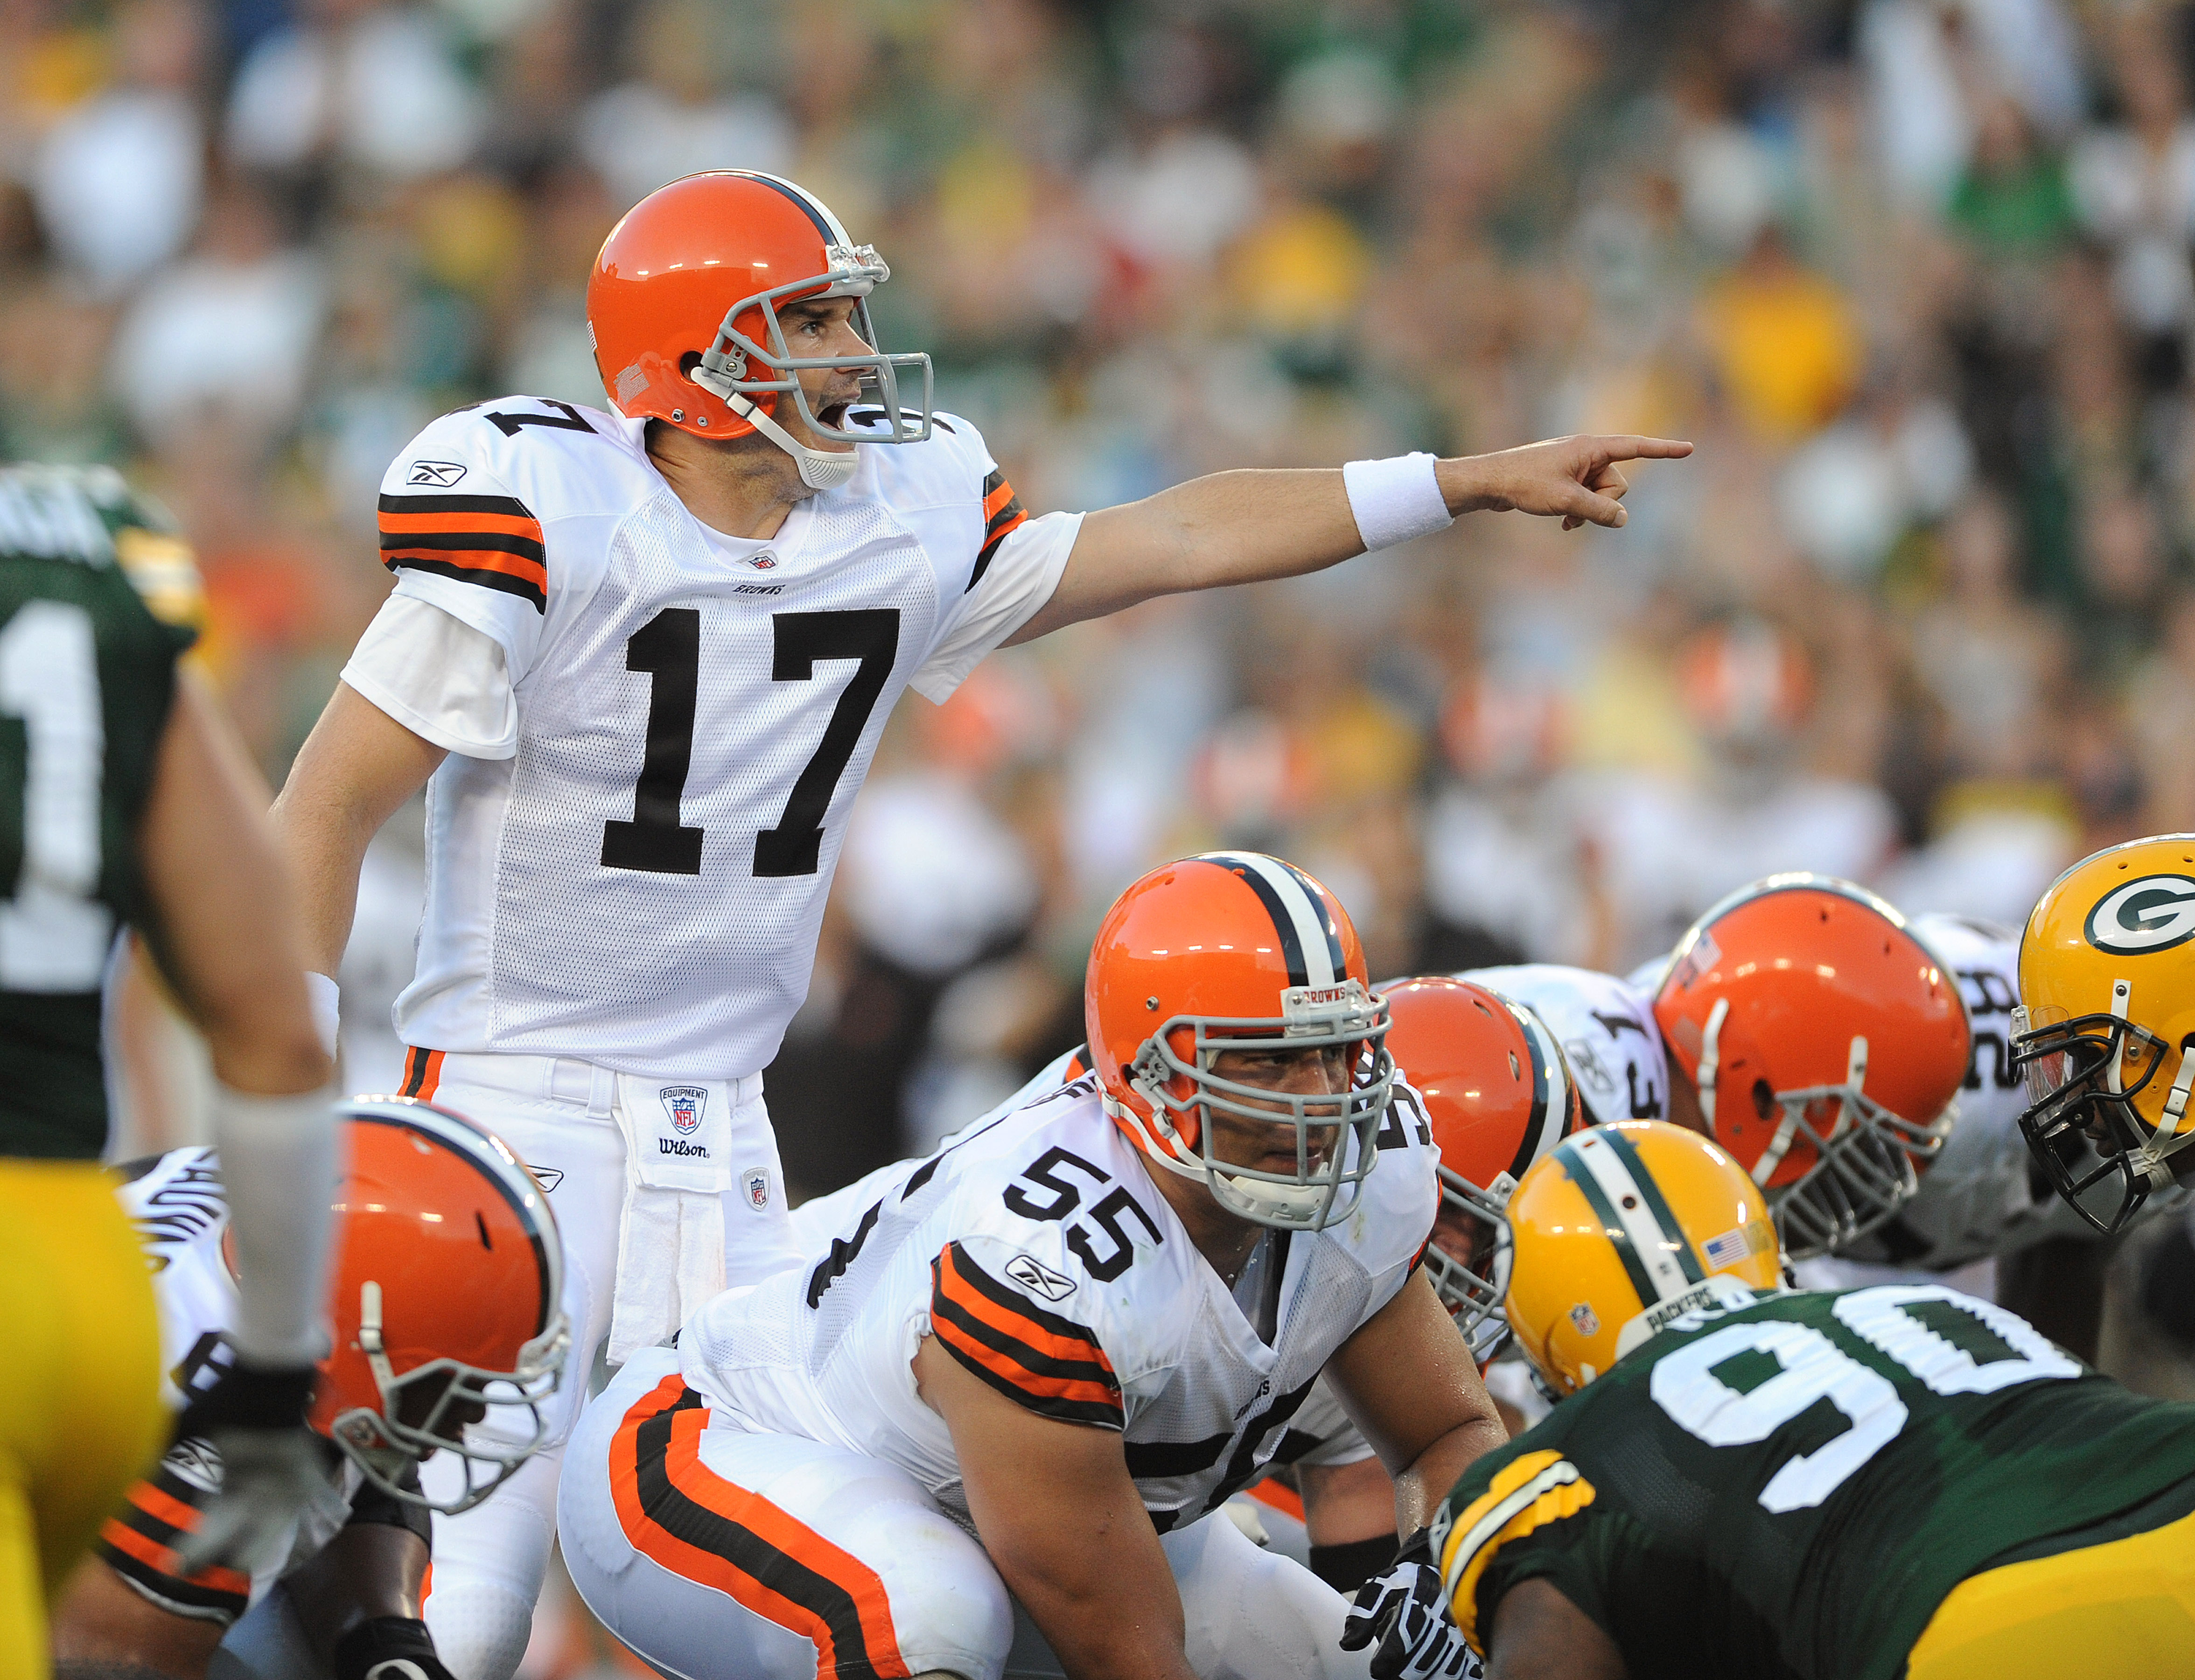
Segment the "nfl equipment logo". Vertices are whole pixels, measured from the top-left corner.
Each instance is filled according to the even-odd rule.
[[[750,1169],[742,1175],[742,1184],[747,1199],[753,1209],[759,1210],[767,1208],[769,1198],[769,1175],[765,1169]]]
[[[706,1088],[688,1086],[662,1088],[660,1096],[675,1130],[681,1135],[688,1135],[696,1130],[701,1121],[707,1094]]]
[[[1579,1303],[1570,1309],[1568,1316],[1580,1334],[1589,1337],[1598,1335],[1601,1326],[1597,1316],[1588,1303]]]

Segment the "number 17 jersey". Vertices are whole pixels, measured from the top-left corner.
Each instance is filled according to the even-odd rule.
[[[1546,1579],[1610,1635],[1635,1680],[1713,1675],[1733,1680],[1894,1680],[1928,1620],[1962,1580],[1984,1569],[2142,1533],[2195,1510],[2195,1406],[2143,1400],[2079,1364],[2007,1310],[1937,1285],[1897,1285],[1848,1291],[1776,1294],[1737,1309],[1688,1313],[1554,1409],[1541,1423],[1469,1467],[1435,1519],[1432,1537],[1459,1626],[1483,1651],[1501,1596],[1526,1579]]]
[[[509,757],[452,752],[429,784],[427,894],[416,976],[395,1006],[399,1036],[429,1049],[574,1056],[628,1072],[706,1079],[742,1077],[765,1066],[806,992],[824,904],[850,809],[894,704],[907,685],[942,701],[978,660],[1028,621],[1056,585],[1080,522],[1070,515],[1028,519],[971,425],[947,415],[921,444],[864,445],[851,482],[801,502],[771,540],[743,542],[708,528],[688,511],[647,454],[644,424],[590,409],[515,396],[447,415],[428,427],[389,470],[379,501],[382,557],[397,576],[395,609],[421,602],[493,641],[517,720]],[[356,658],[345,678],[399,722],[434,740],[433,727],[360,673]],[[431,633],[397,656],[435,665]]]

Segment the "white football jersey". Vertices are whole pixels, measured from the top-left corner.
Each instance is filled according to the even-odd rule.
[[[1986,1256],[2005,1254],[2053,1236],[2093,1236],[2093,1230],[2040,1178],[2018,1123],[2026,1104],[2024,1082],[2011,1065],[2012,1013],[2019,1006],[2018,932],[1990,922],[1948,914],[1914,917],[1910,928],[1956,978],[1972,1024],[1973,1046],[1969,1071],[1954,1100],[1952,1129],[1942,1149],[1921,1175],[1918,1190],[1891,1221],[1840,1253],[1848,1259],[1934,1271],[1950,1270]]]
[[[1666,1050],[1647,996],[1621,979],[1590,970],[1544,963],[1489,967],[1462,972],[1457,978],[1477,983],[1535,1011],[1561,1044],[1584,1106],[1587,1124],[1635,1118],[1666,1119],[1670,1078]]]
[[[900,1465],[956,1512],[965,1513],[952,1440],[943,1420],[919,1398],[909,1363],[925,1334],[998,1391],[1045,1416],[1123,1431],[1128,1469],[1161,1533],[1213,1511],[1269,1464],[1333,1352],[1400,1290],[1422,1254],[1437,1208],[1436,1152],[1422,1128],[1406,1123],[1387,1141],[1354,1209],[1326,1230],[1265,1238],[1279,1265],[1272,1342],[1264,1341],[1153,1184],[1141,1157],[1103,1111],[1096,1080],[1085,1077],[1046,1094],[902,1172],[809,1267],[719,1296],[688,1322],[678,1340],[685,1381],[747,1429],[815,1438]]]
[[[819,925],[850,809],[899,694],[910,684],[942,700],[982,656],[1026,622],[1057,584],[1079,517],[1027,517],[972,425],[948,415],[922,444],[864,447],[852,482],[801,502],[768,541],[739,541],[708,529],[687,510],[646,454],[643,423],[537,398],[509,397],[446,415],[427,427],[389,469],[379,502],[383,551],[400,595],[428,603],[493,638],[502,649],[518,713],[515,753],[504,759],[449,755],[429,784],[427,893],[417,972],[395,1009],[403,1041],[429,1049],[570,1055],[631,1073],[712,1079],[746,1077],[767,1065],[807,990]]]
[[[210,1148],[192,1147],[166,1152],[117,1188],[118,1199],[133,1224],[151,1266],[161,1342],[163,1401],[180,1412],[190,1388],[203,1388],[233,1357],[226,1343],[238,1313],[238,1294],[221,1251],[228,1214],[216,1158]],[[221,1488],[221,1459],[206,1441],[188,1438],[176,1443],[147,1478],[154,1492],[141,1501],[135,1490],[115,1520],[136,1535],[126,1552],[103,1539],[101,1553],[148,1596],[186,1615],[233,1616],[243,1608],[241,1591],[223,1591],[221,1569],[186,1582],[161,1571],[140,1540],[165,1545],[175,1532],[161,1517],[176,1502],[200,1506]],[[255,1600],[281,1576],[319,1553],[345,1524],[363,1477],[347,1458],[334,1481],[301,1515],[282,1561],[251,1579],[250,1596]]]

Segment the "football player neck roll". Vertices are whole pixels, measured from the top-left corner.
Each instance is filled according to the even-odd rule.
[[[1945,1111],[1968,1071],[1972,1033],[1957,984],[1891,905],[1861,887],[1830,877],[1799,873],[1769,876],[1734,893],[1702,915],[1679,943],[1652,1007],[1676,1070],[1695,1089],[1702,1125],[1771,1197],[1787,1250],[1796,1259],[1827,1253],[1887,1221],[1912,1194],[1949,1129]]]
[[[320,1364],[308,1417],[328,1471],[293,1527],[254,1567],[195,1567],[187,1552],[218,1515],[251,1431],[221,1430],[237,1368],[229,1341],[238,1310],[238,1276],[219,1158],[203,1147],[172,1151],[135,1169],[118,1192],[153,1263],[168,1387],[181,1413],[170,1452],[101,1529],[95,1562],[79,1574],[55,1622],[60,1653],[200,1671],[222,1632],[274,1585],[313,1564],[325,1589],[291,1598],[309,1636],[320,1627],[323,1650],[344,1631],[349,1609],[384,1624],[354,1648],[434,1658],[418,1612],[431,1518],[470,1509],[491,1495],[540,1444],[542,1406],[559,1383],[569,1336],[561,1303],[562,1256],[546,1197],[501,1140],[445,1108],[403,1099],[358,1098],[337,1106],[342,1174],[331,1198],[336,1241],[327,1305],[334,1345]],[[347,1533],[395,1528],[418,1537],[403,1546],[342,1540]],[[439,1455],[451,1470],[423,1484],[421,1468]],[[493,1407],[501,1427],[472,1431]],[[383,1614],[391,1602],[409,1606],[407,1617]],[[147,1620],[146,1603],[167,1614]]]
[[[856,444],[922,442],[932,432],[932,368],[927,354],[881,352],[867,300],[891,272],[872,245],[856,245],[826,205],[803,188],[773,176],[735,169],[688,176],[654,192],[626,214],[605,240],[589,280],[586,309],[598,371],[619,413],[656,419],[714,442],[759,433],[792,456],[809,489],[838,489],[858,465]],[[792,311],[792,305],[850,298],[852,345],[825,343],[837,312]],[[878,425],[847,426],[849,400],[860,392],[874,397]],[[900,390],[902,374],[919,376],[921,400],[910,409]],[[804,373],[828,373],[819,404],[801,380]],[[787,429],[790,419],[808,436],[844,447],[818,450]]]
[[[1375,1584],[1357,1611],[1300,1564],[1255,1547],[1220,1508],[1268,1467],[1322,1378],[1378,1441],[1397,1484],[1391,1542],[1421,1527],[1423,1493],[1505,1436],[1467,1353],[1418,1265],[1440,1203],[1436,1152],[1422,1115],[1391,1107],[1385,1019],[1346,915],[1324,886],[1277,858],[1223,852],[1162,866],[1128,888],[1098,930],[1085,982],[1093,1069],[959,1134],[937,1152],[877,1179],[809,1265],[719,1296],[686,1323],[675,1346],[637,1354],[578,1423],[565,1463],[557,1518],[575,1585],[616,1635],[664,1672],[769,1677],[949,1674],[995,1680],[1008,1653],[1017,1596],[1069,1671],[1422,1680],[1463,1665],[1420,1548]]]
[[[1441,1209],[1424,1262],[1427,1275],[1482,1366],[1499,1350],[1507,1331],[1501,1308],[1511,1259],[1503,1209],[1518,1178],[1582,1123],[1580,1099],[1553,1034],[1532,1010],[1472,982],[1435,974],[1390,982],[1377,988],[1392,1019],[1387,1042],[1402,1081],[1397,1101],[1420,1106],[1440,1153]]]
[[[1976,1680],[1995,1674],[2195,1676],[2195,1406],[2142,1400],[2082,1365],[2009,1311],[1931,1283],[1809,1293],[1783,1290],[1760,1189],[1729,1153],[1695,1133],[1653,1122],[1589,1129],[1524,1176],[1507,1207],[1517,1251],[1507,1310],[1519,1343],[1564,1399],[1541,1423],[1471,1466],[1443,1504],[1429,1535],[1455,1620],[1493,1672],[1643,1680],[1710,1674],[1734,1680]]]
[[[2014,1019],[2014,1054],[2030,1097],[2019,1122],[2031,1153],[2059,1195],[2095,1228],[2110,1234],[2125,1227],[2152,1198],[2195,1180],[2195,1117],[2187,1112],[2195,1074],[2195,835],[2173,834],[2140,840],[2099,852],[2068,869],[2045,892],[2030,915],[2019,947],[2020,1007]]]

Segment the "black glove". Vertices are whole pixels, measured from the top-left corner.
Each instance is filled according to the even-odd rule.
[[[422,1619],[378,1616],[355,1625],[337,1642],[333,1652],[335,1680],[456,1680],[436,1654],[432,1639]]]
[[[1368,1665],[1373,1680],[1477,1680],[1483,1670],[1449,1616],[1438,1569],[1432,1563],[1425,1532],[1405,1544],[1395,1564],[1360,1588],[1345,1620],[1339,1644],[1344,1650],[1358,1650],[1378,1642]]]
[[[177,1424],[177,1438],[204,1438],[221,1457],[223,1484],[193,1533],[176,1545],[179,1571],[187,1575],[218,1563],[252,1574],[278,1563],[295,1519],[329,1484],[329,1449],[304,1421],[316,1374],[314,1366],[260,1370],[238,1362],[205,1390],[194,1394]]]

